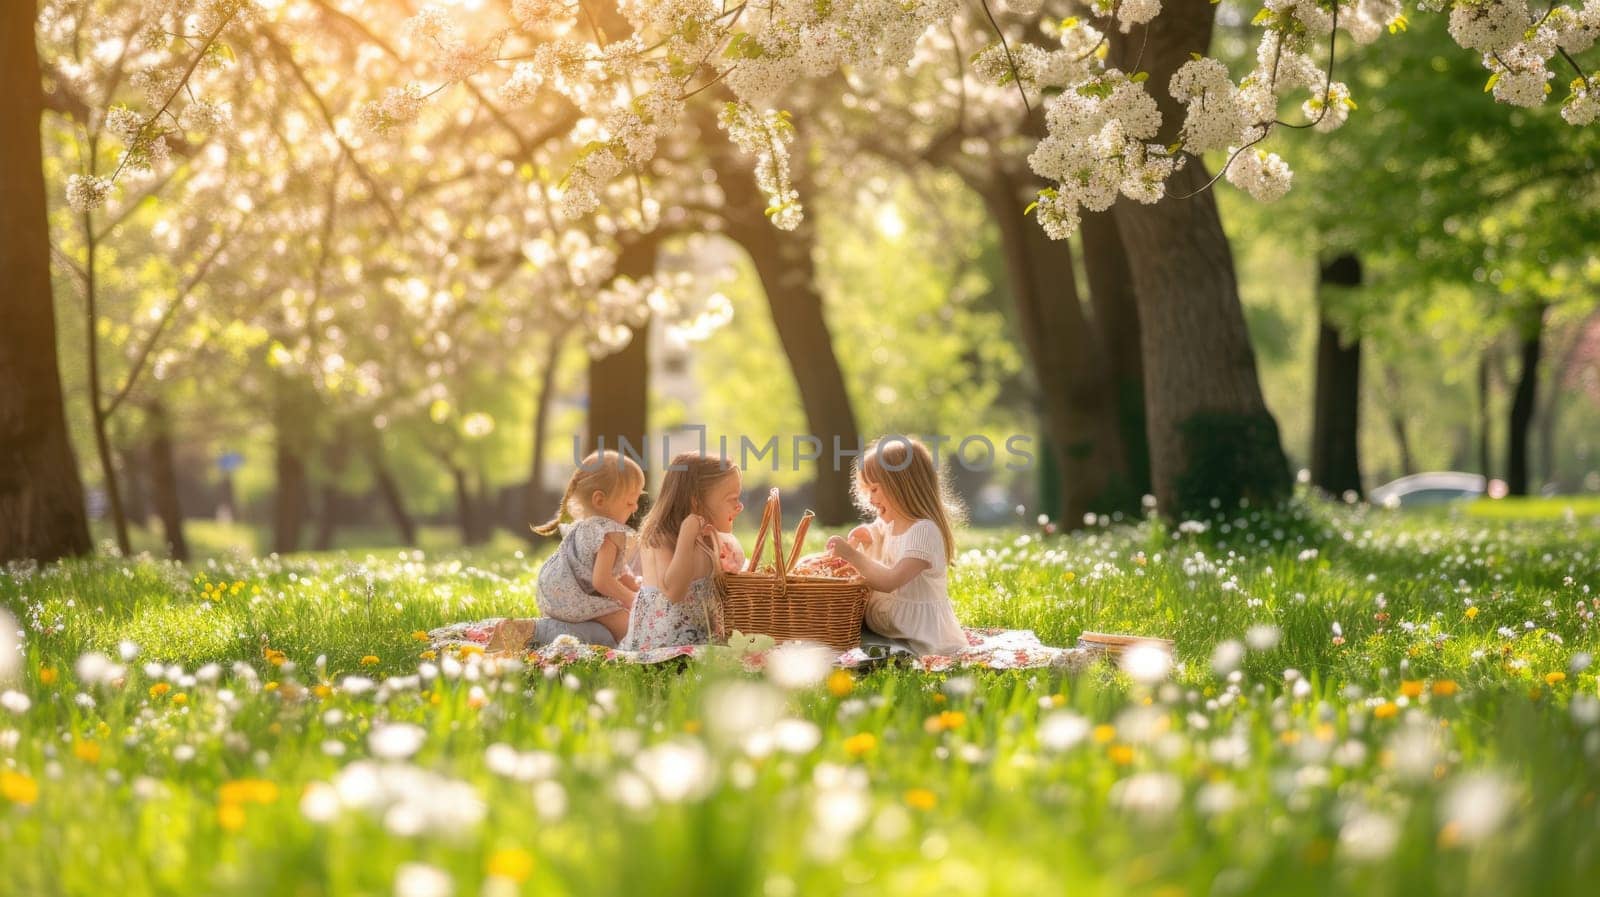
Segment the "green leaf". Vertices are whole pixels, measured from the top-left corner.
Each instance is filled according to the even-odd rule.
[[[1259,25],[1271,19],[1274,15],[1273,11],[1266,8],[1262,8],[1255,14],[1250,23],[1252,25]]]

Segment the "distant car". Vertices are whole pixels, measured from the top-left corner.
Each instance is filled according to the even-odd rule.
[[[1416,507],[1445,504],[1464,499],[1475,499],[1485,495],[1488,484],[1484,476],[1471,473],[1446,471],[1419,473],[1403,477],[1372,489],[1369,494],[1371,504],[1389,508]]]

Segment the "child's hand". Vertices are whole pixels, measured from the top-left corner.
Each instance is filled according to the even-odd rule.
[[[619,583],[631,593],[636,593],[641,587],[641,583],[638,577],[630,571],[623,571],[617,578]]]
[[[871,527],[863,523],[852,529],[848,536],[848,541],[864,548],[869,547],[873,544],[873,533]]]
[[[692,541],[702,535],[710,525],[698,514],[690,514],[685,517],[681,525],[678,535],[678,544],[682,545],[687,541]]]
[[[835,557],[842,558],[853,563],[860,557],[860,551],[846,538],[838,536],[831,536],[827,543],[827,551]]]

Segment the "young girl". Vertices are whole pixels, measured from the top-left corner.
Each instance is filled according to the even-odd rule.
[[[739,569],[744,557],[730,534],[734,520],[744,507],[740,499],[742,479],[739,469],[725,460],[692,452],[676,455],[662,480],[660,495],[641,527],[643,585],[632,608],[627,636],[618,647],[633,651],[709,642],[716,628],[713,564]]]
[[[872,523],[856,527],[847,537],[830,537],[828,552],[853,564],[872,589],[865,611],[866,625],[876,633],[906,641],[920,655],[951,655],[967,647],[966,635],[957,621],[947,589],[947,563],[953,551],[952,520],[960,518],[960,510],[939,477],[928,449],[916,440],[898,437],[877,441],[858,459],[855,474],[856,503],[877,515]]]
[[[562,539],[555,553],[543,564],[538,577],[538,607],[544,616],[568,623],[599,621],[618,641],[625,635],[638,588],[638,579],[626,568],[635,534],[625,523],[637,509],[645,483],[644,473],[635,461],[610,450],[590,454],[570,478],[556,517],[533,531],[545,536],[560,531]],[[569,514],[573,522],[562,522]]]

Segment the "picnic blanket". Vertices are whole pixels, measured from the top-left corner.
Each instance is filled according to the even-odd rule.
[[[968,647],[952,655],[916,655],[906,645],[865,632],[862,646],[839,654],[834,665],[850,670],[898,656],[917,669],[933,672],[961,668],[982,668],[1004,670],[1052,667],[1079,670],[1089,665],[1099,654],[1083,649],[1043,645],[1033,631],[995,628],[965,628]],[[697,658],[728,649],[720,646],[690,645],[631,652],[603,645],[589,644],[572,634],[562,634],[529,649],[526,660],[539,665],[558,665],[578,661],[631,664],[658,664],[680,658]],[[429,636],[435,650],[464,647],[483,649],[502,617],[453,624],[431,630]],[[746,654],[746,665],[759,668],[761,657]],[[541,628],[541,633],[552,632],[561,627]]]

